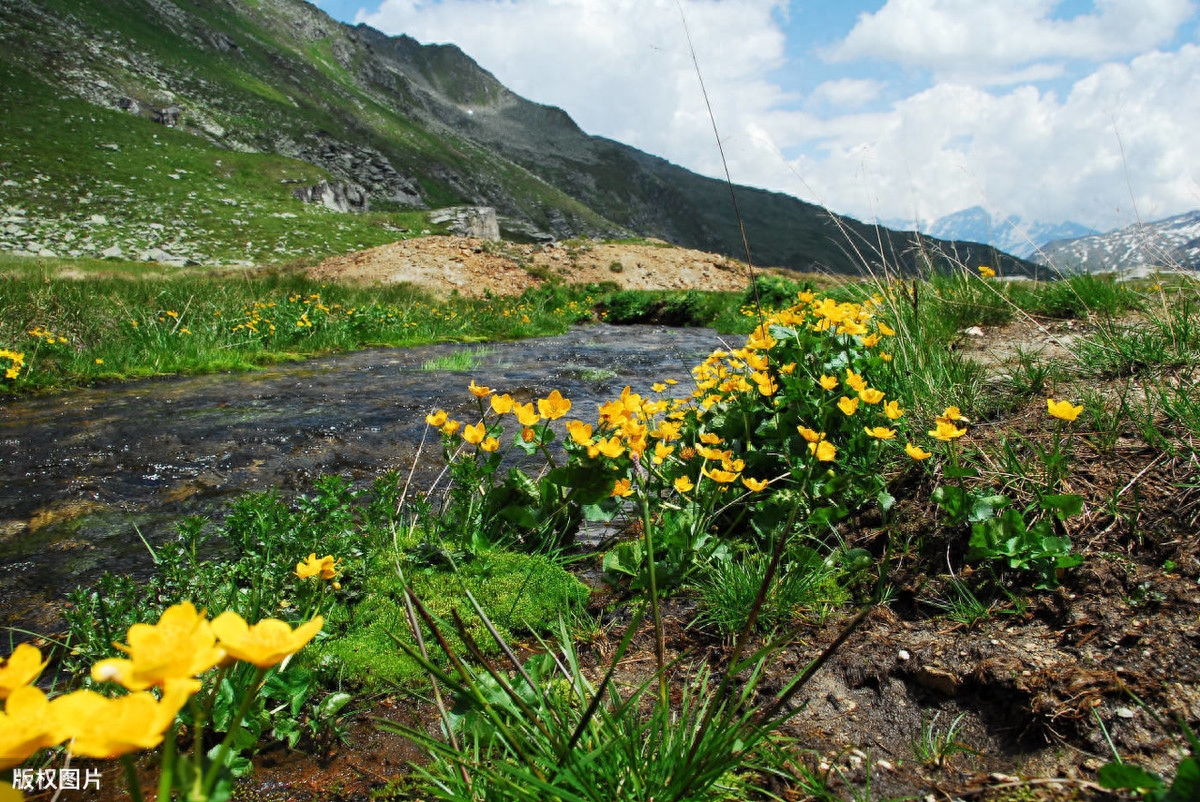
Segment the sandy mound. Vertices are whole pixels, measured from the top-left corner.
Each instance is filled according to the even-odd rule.
[[[456,292],[467,297],[480,297],[486,292],[499,295],[516,294],[555,277],[569,283],[614,282],[625,289],[668,289],[743,290],[748,282],[746,266],[723,256],[652,242],[648,244],[579,244],[519,245],[443,236],[434,236],[407,240],[327,259],[308,272],[315,280],[392,284],[408,282],[442,293]]]

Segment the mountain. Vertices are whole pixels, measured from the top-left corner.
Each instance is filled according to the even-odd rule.
[[[994,217],[981,206],[974,206],[937,219],[932,223],[921,228],[922,232],[933,237],[955,241],[982,242],[1024,259],[1032,258],[1041,247],[1052,241],[1070,239],[1092,235],[1098,233],[1082,225],[1070,221],[1059,223],[1027,222],[1015,215],[1002,218]]]
[[[1200,209],[1150,223],[1139,223],[1105,234],[1053,242],[1046,245],[1037,257],[1039,263],[1052,266],[1061,271],[1107,272],[1114,271],[1139,273],[1162,269],[1200,270]]]
[[[585,134],[564,111],[517,97],[454,45],[423,45],[408,36],[390,37],[363,25],[345,26],[302,0],[0,0],[0,197],[0,249],[30,253],[119,256],[156,254],[199,262],[286,261],[383,244],[408,230],[434,228],[422,210],[463,204],[495,206],[505,237],[530,240],[582,236],[647,236],[743,259],[742,237],[724,181],[706,178],[620,143]],[[1007,275],[1034,267],[973,242],[946,243],[866,225],[783,194],[737,186],[736,196],[756,264],[849,273],[886,263],[911,269],[948,261],[998,265]],[[371,211],[358,214],[339,213],[293,199],[293,190],[336,207]]]

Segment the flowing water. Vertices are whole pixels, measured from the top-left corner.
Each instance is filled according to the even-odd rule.
[[[303,492],[322,474],[339,474],[363,485],[390,467],[407,471],[416,457],[428,412],[439,407],[464,420],[476,412],[466,386],[471,378],[525,402],[558,389],[575,403],[570,416],[594,422],[598,405],[615,397],[626,384],[646,393],[652,383],[674,377],[688,387],[690,368],[723,342],[712,330],[600,325],[576,328],[561,336],[490,345],[474,369],[464,372],[424,370],[426,363],[480,347],[446,344],[407,349],[378,349],[278,366],[251,373],[174,378],[103,386],[59,396],[0,400],[0,624],[47,632],[58,625],[56,606],[71,587],[91,582],[103,571],[144,573],[152,566],[147,546],[173,535],[178,518],[200,514],[218,521],[232,498],[241,493],[279,488],[285,495]],[[440,447],[431,438],[419,463],[427,468],[418,481],[429,481]]]

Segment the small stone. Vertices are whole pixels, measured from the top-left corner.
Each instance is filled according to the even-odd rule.
[[[90,216],[90,223],[94,225],[107,225],[107,221],[106,216],[98,214]]]
[[[1132,709],[1125,707],[1121,707],[1116,710],[1116,715],[1121,718],[1128,719],[1134,718],[1134,712]]]
[[[894,771],[894,766],[889,761],[881,759],[881,760],[876,761],[876,765],[881,768],[887,771]]]
[[[963,333],[969,336],[976,337],[981,337],[985,336],[984,330],[978,326],[971,326],[963,331]]]
[[[897,657],[900,661],[905,662],[911,659],[911,655],[907,650],[901,649],[898,653]]]

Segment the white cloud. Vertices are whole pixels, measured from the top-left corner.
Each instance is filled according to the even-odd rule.
[[[809,96],[809,103],[850,109],[864,106],[878,98],[884,85],[880,82],[868,79],[854,79],[844,78],[826,81],[817,86]]]
[[[532,100],[564,107],[587,132],[616,138],[641,149],[691,164],[710,157],[715,147],[676,0],[443,0],[385,0],[374,13],[358,15],[357,19],[391,34],[407,33],[423,42],[454,42],[513,91]],[[719,123],[750,116],[786,100],[783,91],[763,76],[783,65],[784,35],[771,15],[786,5],[786,0],[694,0],[684,3],[688,26]]]
[[[941,78],[995,82],[999,76],[1035,62],[1080,59],[1094,61],[1130,56],[1167,42],[1194,11],[1192,0],[1096,0],[1096,12],[1065,20],[1051,18],[1058,0],[889,0],[878,12],[862,15],[846,38],[826,52],[826,57],[835,62],[869,59],[894,61],[904,66],[928,69]],[[1029,80],[1014,72],[1007,80]]]
[[[1190,145],[1200,127],[1200,94],[1189,89],[1200,71],[1200,46],[1128,56],[1171,34],[1190,5],[1180,0],[1098,0],[1095,12],[1065,22],[1052,20],[1052,0],[891,0],[873,15],[864,15],[837,51],[841,59],[871,55],[952,76],[881,106],[885,91],[893,99],[896,87],[868,78],[830,77],[805,99],[783,88],[809,65],[787,61],[781,20],[788,11],[787,0],[685,0],[684,8],[735,182],[787,192],[861,218],[931,218],[976,205],[1041,221],[1071,219],[1100,228],[1130,222],[1131,198],[1147,219],[1200,207],[1200,156]],[[519,95],[565,108],[587,132],[615,138],[709,176],[724,173],[674,0],[388,0],[375,11],[357,18],[392,34],[407,33],[424,42],[454,42]],[[1086,69],[1076,63],[1056,94],[1026,84],[1060,72],[1059,59],[1110,59]],[[953,76],[955,63],[979,57],[984,67]],[[895,24],[890,45],[878,26]],[[912,21],[893,17],[907,9]]]
[[[1064,99],[1026,85],[1001,94],[965,84],[942,83],[897,102],[886,114],[848,115],[828,121],[778,114],[765,126],[781,149],[815,142],[784,171],[777,167],[763,170],[760,178],[801,193],[807,184],[822,202],[862,217],[932,218],[974,205],[1043,220],[1073,219],[1102,228],[1132,222],[1132,202],[1148,220],[1200,206],[1200,163],[1189,133],[1200,127],[1200,98],[1188,88],[1200,69],[1200,46],[1188,45],[1173,53],[1152,52],[1125,63],[1108,63],[1076,83]]]

